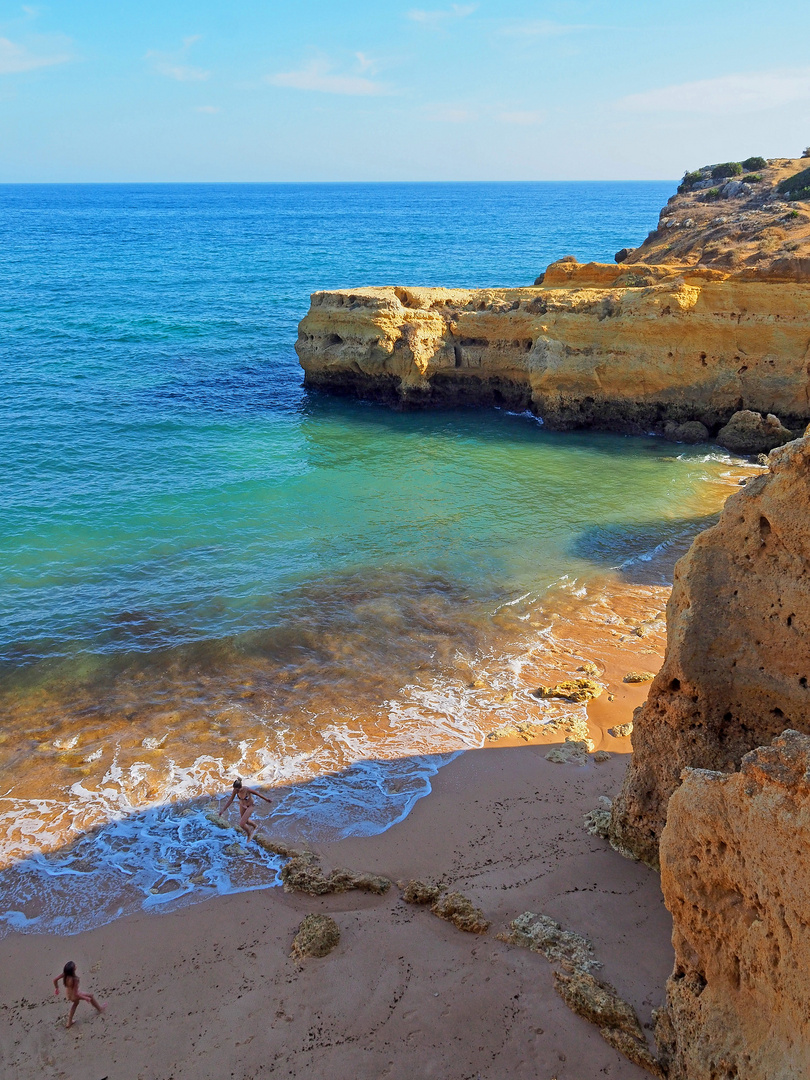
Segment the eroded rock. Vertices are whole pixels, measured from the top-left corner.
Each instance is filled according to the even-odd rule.
[[[297,959],[310,958],[319,958],[328,955],[338,944],[340,940],[340,930],[335,920],[328,916],[321,914],[308,914],[301,923],[293,940],[290,957]]]
[[[410,904],[423,905],[433,904],[437,901],[442,891],[442,887],[437,884],[423,881],[416,879],[411,879],[407,883],[399,882],[403,901]]]
[[[614,737],[619,738],[629,737],[632,733],[634,729],[634,721],[629,721],[623,724],[615,726],[609,729],[609,733]]]
[[[750,410],[741,410],[733,414],[728,423],[718,432],[717,441],[720,445],[733,452],[744,454],[759,454],[783,445],[793,438],[792,432],[782,424],[778,417],[770,413],[763,417],[760,413]]]
[[[541,686],[533,693],[537,698],[544,699],[557,698],[575,703],[583,703],[600,696],[604,689],[602,685],[589,678],[581,678],[573,680],[564,680],[552,686]]]
[[[583,819],[587,832],[592,835],[597,835],[605,839],[609,837],[612,801],[605,796],[599,796],[598,806],[585,814]]]
[[[562,963],[572,969],[587,971],[603,966],[596,960],[591,942],[575,932],[563,929],[559,924],[546,915],[525,912],[510,923],[509,933],[498,934],[498,938],[506,943],[526,948],[544,955],[549,961]]]
[[[578,740],[570,737],[559,747],[555,747],[545,755],[545,759],[554,763],[584,765],[588,763],[588,753],[594,749],[594,743],[591,739]]]
[[[376,875],[339,868],[332,870],[328,875],[324,873],[319,860],[315,854],[309,851],[297,852],[281,869],[280,874],[285,891],[298,891],[313,895],[323,895],[358,890],[381,894],[385,893],[390,887],[391,883],[389,879]]]
[[[737,774],[690,769],[670,800],[668,819],[661,840],[661,878],[665,901],[673,917],[674,971],[667,984],[667,1016],[657,1018],[656,1036],[670,1060],[670,1080],[714,1080],[733,1076],[742,1080],[791,1080],[810,1076],[810,1016],[807,1009],[810,954],[808,915],[810,828],[810,737],[788,729],[768,745],[746,755]]]
[[[627,684],[636,684],[648,682],[654,680],[656,674],[646,671],[630,671],[624,676],[622,681]]]
[[[611,834],[615,845],[656,866],[658,841],[666,819],[667,805],[685,767],[734,772],[747,752],[769,742],[787,726],[810,735],[810,439],[804,438],[770,453],[768,470],[729,496],[717,526],[699,535],[675,569],[674,585],[667,609],[667,644],[664,664],[652,684],[646,703],[634,713],[633,754],[620,794],[614,802]]]
[[[431,905],[431,911],[440,918],[450,922],[459,929],[468,932],[479,934],[486,933],[490,923],[485,919],[483,912],[474,906],[470,900],[461,893],[456,891],[451,891],[442,896]]]
[[[649,1050],[639,1020],[632,1006],[621,998],[616,990],[610,983],[598,980],[587,971],[577,970],[570,974],[554,972],[554,987],[570,1009],[599,1027],[602,1037],[632,1061],[651,1072],[655,1076],[663,1078],[664,1074],[659,1062]]]

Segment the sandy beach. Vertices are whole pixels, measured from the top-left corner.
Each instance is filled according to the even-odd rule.
[[[11,1080],[45,1077],[134,1080],[324,1076],[338,1078],[528,1078],[639,1077],[646,1075],[608,1046],[595,1028],[569,1011],[553,989],[552,968],[543,956],[499,941],[495,935],[525,910],[546,914],[592,940],[602,971],[648,1024],[671,968],[670,924],[655,873],[618,855],[583,827],[582,815],[619,787],[630,739],[613,740],[606,728],[628,717],[647,687],[622,685],[613,702],[593,702],[589,719],[593,739],[618,753],[583,767],[546,761],[549,743],[469,750],[437,774],[432,789],[404,821],[378,836],[315,846],[325,867],[347,866],[392,878],[443,879],[469,896],[492,923],[486,935],[465,934],[425,909],[404,904],[395,886],[383,897],[354,892],[320,898],[274,889],[222,897],[163,915],[138,914],[72,937],[14,934],[0,942],[0,990],[6,1031],[0,1058],[3,1076]],[[331,914],[340,926],[341,942],[328,957],[297,962],[288,953],[301,918],[311,912]],[[73,1029],[65,1031],[66,1003],[53,996],[51,981],[69,958],[75,960],[85,989],[109,1005],[104,1019],[82,1004]]]

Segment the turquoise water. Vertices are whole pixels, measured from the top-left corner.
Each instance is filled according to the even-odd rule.
[[[25,860],[5,883],[19,926],[42,899],[43,884],[83,865],[88,887],[122,849],[147,901],[267,884],[273,860],[243,881],[195,817],[206,862],[221,869],[195,887],[190,869],[176,870],[181,886],[155,885],[155,868],[177,838],[174,820],[154,809],[221,790],[235,770],[269,785],[293,785],[277,818],[345,832],[383,829],[425,792],[442,753],[480,742],[485,725],[463,693],[471,674],[532,623],[533,604],[553,605],[554,589],[593,588],[611,566],[632,577],[660,544],[682,543],[705,520],[705,485],[728,461],[649,439],[547,433],[534,418],[501,412],[407,413],[306,393],[292,345],[311,290],[365,284],[516,285],[530,283],[552,258],[609,259],[618,247],[640,243],[670,192],[670,184],[0,186],[0,353],[2,429],[0,547],[1,833],[6,861]],[[80,855],[43,855],[90,831]],[[136,815],[142,839],[119,840]],[[46,903],[39,927],[66,912]],[[341,781],[300,784],[345,770]]]

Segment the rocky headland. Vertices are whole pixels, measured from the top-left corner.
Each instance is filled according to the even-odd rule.
[[[771,453],[768,473],[751,480],[727,502],[717,526],[699,535],[678,565],[667,611],[667,652],[645,704],[635,710],[632,757],[607,830],[614,846],[660,869],[664,899],[673,917],[674,971],[667,984],[667,1005],[658,1018],[657,1039],[670,1080],[772,1080],[804,1077],[810,1070],[810,1027],[807,1020],[807,857],[810,821],[810,439],[801,439]]]
[[[398,406],[498,405],[533,411],[552,429],[594,428],[632,433],[660,433],[677,441],[700,442],[714,437],[737,452],[764,452],[801,433],[810,417],[810,220],[802,179],[809,161],[749,159],[688,174],[642,246],[618,252],[616,264],[579,263],[572,255],[551,264],[531,287],[495,289],[452,289],[381,286],[313,293],[309,313],[301,322],[296,347],[308,386],[385,401]],[[718,170],[742,176],[711,177]]]

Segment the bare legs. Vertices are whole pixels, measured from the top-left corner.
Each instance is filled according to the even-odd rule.
[[[258,828],[258,825],[250,820],[250,817],[253,807],[247,806],[240,817],[239,826],[246,834],[248,841],[250,841]]]
[[[67,1022],[66,1027],[69,1028],[73,1025],[73,1018],[78,1006],[81,1001],[90,1002],[100,1015],[105,1011],[106,1006],[101,1006],[92,994],[78,993],[73,1001]]]

